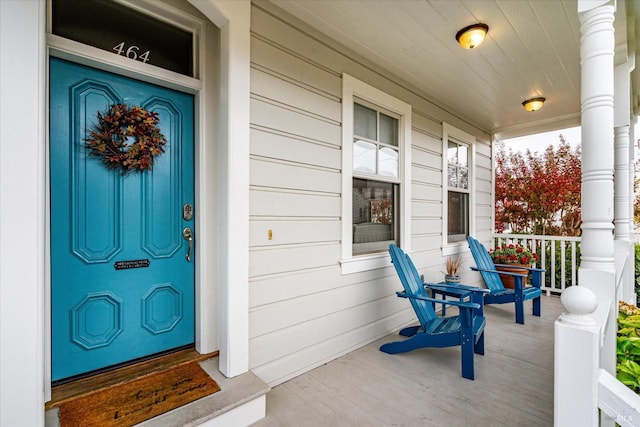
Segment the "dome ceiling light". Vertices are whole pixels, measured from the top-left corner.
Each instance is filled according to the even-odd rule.
[[[466,49],[472,49],[476,47],[482,43],[489,29],[488,25],[482,23],[478,23],[466,27],[457,32],[456,39],[461,46]]]
[[[544,101],[545,103],[545,98],[543,97],[536,97],[524,101],[522,104],[527,111],[532,111],[530,112],[536,111],[542,108]]]

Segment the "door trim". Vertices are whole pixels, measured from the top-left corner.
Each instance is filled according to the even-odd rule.
[[[51,34],[47,34],[47,44],[49,51],[49,55],[72,62],[127,77],[136,79],[159,86],[164,87],[191,94],[196,94],[203,88],[200,80],[154,66],[130,60],[122,56],[114,55],[103,50]]]
[[[217,183],[221,193],[217,210],[219,214],[218,229],[209,231],[216,234],[220,239],[208,241],[219,265],[215,272],[220,281],[219,294],[211,297],[216,299],[220,326],[219,351],[219,371],[229,378],[249,371],[249,257],[250,143],[250,44],[251,0],[230,1],[226,0],[187,0],[202,12],[220,31],[220,63],[217,67],[220,71],[218,86],[221,93],[220,109],[215,116],[219,119],[218,170]],[[205,171],[205,161],[209,156],[204,154],[199,158]],[[207,325],[205,320],[196,322],[196,328],[200,325]],[[209,234],[201,230],[201,236],[206,239]],[[199,312],[207,313],[204,305]],[[202,303],[207,303],[203,293]],[[207,118],[214,115],[209,113]]]

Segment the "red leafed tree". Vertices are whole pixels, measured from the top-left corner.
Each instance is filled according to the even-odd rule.
[[[547,235],[562,235],[575,236],[580,234],[581,174],[581,154],[579,146],[573,149],[560,133],[559,138],[560,142],[556,150],[551,143],[542,154],[532,153],[528,149],[525,154],[511,150],[506,151],[504,142],[499,143],[496,155],[495,183],[495,223],[496,231],[502,232],[508,229],[516,233]]]
[[[633,220],[636,225],[640,224],[640,194],[637,192],[640,187],[640,160],[635,160],[634,165],[634,195],[635,193],[634,202],[634,206],[633,213],[634,211]],[[638,145],[640,148],[640,138],[638,141]]]

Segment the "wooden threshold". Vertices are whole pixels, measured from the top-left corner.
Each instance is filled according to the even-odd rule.
[[[194,349],[186,349],[124,367],[105,372],[81,379],[52,387],[52,399],[45,404],[45,411],[54,408],[69,400],[103,389],[111,387],[149,375],[155,372],[161,371],[195,361],[203,361],[218,356],[218,351],[207,354],[200,354]]]

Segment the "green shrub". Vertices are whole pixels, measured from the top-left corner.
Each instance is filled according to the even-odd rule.
[[[574,285],[572,275],[572,262],[571,242],[551,241],[546,241],[543,249],[541,248],[543,242],[538,242],[538,246],[536,252],[541,256],[543,250],[545,255],[545,261],[543,266],[541,261],[537,267],[546,269],[545,282],[544,286],[554,289],[560,289],[561,285],[562,265],[562,258],[561,245],[565,242],[565,255],[564,259],[565,265],[565,288]],[[580,252],[580,245],[576,244],[576,264],[575,268],[577,272],[581,261]],[[555,268],[555,283],[551,283],[552,278],[551,271],[552,264]],[[554,245],[554,257],[551,256],[552,245]]]
[[[618,327],[616,352],[617,358],[616,371],[617,379],[640,395],[640,310],[638,307],[619,301]],[[635,287],[636,293],[640,298],[640,244],[634,244],[635,260]]]
[[[617,357],[616,374],[618,380],[637,393],[640,393],[640,337],[638,334],[640,326],[640,310],[635,306],[627,304],[621,301],[619,304],[618,327],[616,353]]]
[[[635,288],[636,294],[640,300],[640,248],[640,244],[635,244],[634,246],[635,258]]]

